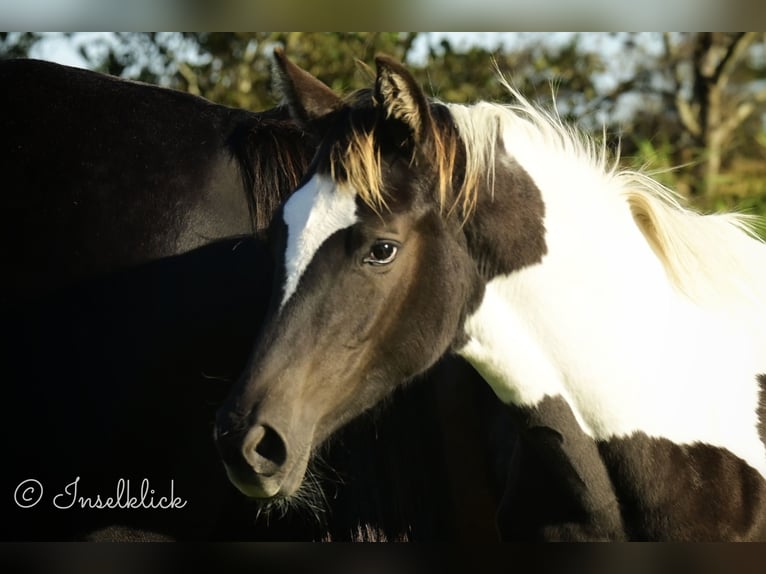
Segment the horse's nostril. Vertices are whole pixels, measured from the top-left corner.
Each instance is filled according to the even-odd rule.
[[[271,475],[277,472],[284,464],[287,458],[287,451],[285,443],[277,432],[271,427],[264,425],[256,425],[249,432],[244,444],[244,455],[246,459],[257,473],[265,475]]]
[[[259,442],[255,445],[255,451],[261,456],[271,461],[280,466],[283,465],[286,459],[286,447],[284,442],[278,434],[270,427],[266,426],[262,426],[263,432],[262,437]]]

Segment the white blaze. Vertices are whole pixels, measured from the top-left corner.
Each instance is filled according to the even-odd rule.
[[[284,206],[283,219],[287,228],[287,243],[285,255],[285,265],[286,277],[281,307],[283,307],[296,290],[300,279],[319,248],[331,235],[338,231],[349,227],[357,221],[355,193],[337,190],[337,185],[329,177],[315,174],[306,184],[293,194]]]

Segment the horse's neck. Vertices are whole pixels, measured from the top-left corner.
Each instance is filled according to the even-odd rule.
[[[633,363],[642,363],[634,358],[655,341],[654,327],[667,311],[672,295],[662,268],[631,221],[629,210],[617,202],[594,201],[589,206],[587,196],[578,206],[575,191],[568,188],[560,197],[544,196],[547,253],[541,262],[506,276],[498,276],[488,282],[481,306],[467,321],[466,330],[470,343],[464,351],[504,401],[522,405],[534,405],[547,395],[581,394],[588,387],[597,388],[615,375],[641,378],[634,369],[627,374],[620,372]],[[589,431],[591,423],[580,421]],[[634,367],[647,370],[648,365]]]
[[[640,431],[684,444],[699,440],[727,447],[766,473],[763,445],[757,441],[757,417],[753,407],[758,402],[753,343],[736,322],[706,311],[688,301],[672,287],[663,268],[632,219],[629,207],[613,190],[600,189],[608,180],[577,181],[559,175],[555,170],[537,170],[532,166],[530,173],[542,191],[546,207],[545,220],[547,253],[542,262],[507,276],[496,277],[487,284],[484,301],[466,323],[467,345],[459,351],[475,366],[503,401],[521,405],[536,405],[546,396],[562,396],[570,405],[584,432],[599,440]]]

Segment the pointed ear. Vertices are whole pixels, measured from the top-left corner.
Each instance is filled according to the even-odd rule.
[[[377,76],[375,86],[375,98],[385,109],[387,117],[392,117],[405,123],[411,130],[416,140],[420,140],[426,134],[432,120],[428,100],[417,82],[405,67],[390,57],[383,55],[379,55],[375,58],[377,69]]]
[[[335,110],[341,106],[342,100],[326,85],[316,78],[287,59],[282,48],[275,48],[273,54],[274,66],[273,66],[275,86],[285,101],[293,118],[297,121],[305,125],[309,124]]]

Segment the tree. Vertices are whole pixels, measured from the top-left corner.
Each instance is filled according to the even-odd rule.
[[[676,181],[680,188],[706,207],[713,207],[721,199],[722,195],[732,196],[732,200],[741,199],[743,195],[762,193],[766,199],[766,169],[755,170],[746,189],[741,179],[735,187],[732,173],[740,170],[743,158],[750,157],[763,162],[763,146],[757,144],[763,132],[761,118],[766,108],[766,86],[762,79],[766,70],[766,58],[753,55],[766,47],[766,38],[763,33],[666,33],[659,35],[661,50],[655,58],[645,60],[641,68],[619,88],[620,94],[632,92],[642,95],[642,104],[633,116],[629,127],[634,139],[640,140],[646,147],[666,151],[669,155],[665,164],[688,166],[677,173]]]
[[[746,33],[699,33],[685,37],[679,42],[674,42],[670,34],[664,34],[665,55],[673,65],[675,93],[673,103],[683,127],[699,150],[704,150],[704,161],[697,172],[703,183],[703,194],[714,195],[727,147],[731,149],[736,134],[766,100],[766,86],[758,88],[752,86],[752,76],[747,69],[747,58],[748,50],[762,34],[750,32]]]

